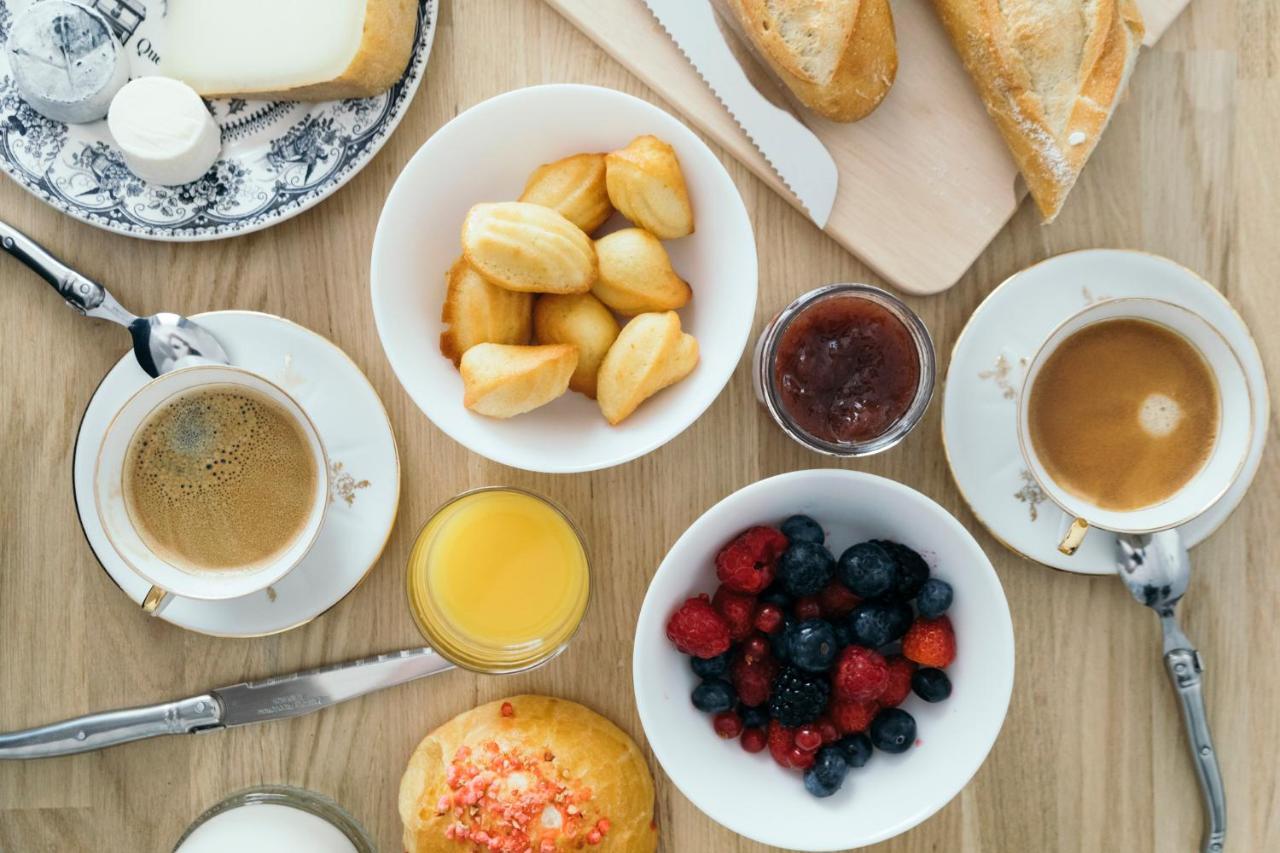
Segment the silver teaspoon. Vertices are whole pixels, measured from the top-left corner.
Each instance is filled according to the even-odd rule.
[[[1181,705],[1186,729],[1205,805],[1206,825],[1202,848],[1203,853],[1223,852],[1226,830],[1226,808],[1224,788],[1210,733],[1202,689],[1202,659],[1178,625],[1175,608],[1187,588],[1190,572],[1189,554],[1175,529],[1148,535],[1117,534],[1117,565],[1120,576],[1135,599],[1156,611],[1161,620],[1165,668]]]
[[[210,332],[184,316],[171,313],[159,313],[146,317],[138,317],[122,307],[105,288],[64,264],[37,243],[18,230],[0,220],[0,247],[45,279],[64,299],[68,305],[82,315],[111,321],[127,328],[131,334],[135,356],[143,370],[153,377],[174,370],[185,359],[193,358],[212,363],[229,364],[230,360],[222,346]]]

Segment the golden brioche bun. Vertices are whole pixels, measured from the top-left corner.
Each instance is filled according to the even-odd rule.
[[[532,326],[533,295],[508,290],[494,285],[473,269],[464,258],[459,258],[446,274],[446,293],[441,316],[445,328],[440,337],[441,352],[457,366],[466,350],[479,343],[521,345],[529,343]]]
[[[577,348],[570,345],[518,346],[484,343],[469,348],[461,359],[460,371],[464,386],[464,406],[470,410],[493,418],[509,418],[540,407],[564,394],[578,361]]]
[[[653,135],[641,135],[626,147],[606,155],[606,186],[611,203],[628,219],[662,239],[675,239],[692,233],[694,229],[693,213],[684,177],[673,147]]]
[[[619,333],[620,326],[608,308],[590,293],[582,294],[558,295],[550,294],[539,296],[533,310],[533,327],[537,342],[541,344],[569,344],[578,348],[578,363],[568,385],[571,389],[595,400],[597,393],[597,375],[600,364]]]
[[[530,176],[519,201],[537,204],[556,210],[588,234],[600,227],[614,211],[608,196],[605,179],[605,155],[598,153],[582,153],[540,166]]]
[[[683,379],[693,370],[699,359],[698,343],[694,337],[682,331],[679,316],[673,311],[642,314],[632,319],[622,330],[601,365],[598,374],[597,400],[608,423],[616,425],[631,415],[642,402],[659,391]]]
[[[597,263],[592,241],[582,230],[556,211],[540,205],[521,202],[503,202],[474,205],[463,223],[461,241],[464,255],[469,264],[493,283],[510,290],[525,292],[576,293],[588,291],[597,274]]]
[[[653,819],[654,785],[645,760],[633,741],[610,721],[577,703],[543,696],[523,695],[485,704],[457,716],[422,739],[411,756],[399,787],[398,808],[404,827],[405,853],[469,853],[495,849],[504,853],[558,853],[585,849],[602,853],[653,853],[658,835]]]
[[[595,245],[599,264],[599,274],[591,292],[606,305],[619,313],[630,316],[650,312],[658,312],[677,309],[688,303],[692,294],[689,285],[676,274],[663,245],[654,235],[641,228],[626,228],[610,234],[596,241]]]

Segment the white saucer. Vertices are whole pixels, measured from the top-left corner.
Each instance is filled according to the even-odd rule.
[[[392,528],[399,502],[400,469],[393,431],[379,397],[361,371],[341,349],[318,334],[277,316],[245,311],[219,311],[196,316],[219,339],[235,364],[258,372],[287,390],[304,408],[317,427],[329,455],[333,483],[330,509],[313,548],[300,564],[274,586],[248,596],[218,602],[176,598],[166,604],[158,617],[185,629],[220,637],[255,637],[282,632],[307,623],[330,609],[362,581],[382,552]],[[107,424],[127,398],[149,380],[130,351],[107,373],[85,409],[75,447],[72,473],[77,510],[89,546],[114,582],[136,603],[140,605],[151,586],[121,559],[108,541],[94,509],[92,481],[97,453]]]
[[[1222,295],[1200,276],[1169,260],[1144,253],[1115,250],[1087,250],[1054,257],[1010,277],[979,306],[957,340],[949,364],[943,398],[942,434],[948,462],[961,493],[980,522],[1005,546],[1031,560],[1065,571],[1087,574],[1114,573],[1114,535],[1092,530],[1074,557],[1061,554],[1056,548],[1065,515],[1039,490],[1020,453],[1017,436],[1017,398],[1026,364],[1050,332],[1064,319],[1092,302],[1115,297],[1153,297],[1176,303],[1202,316],[1221,330],[1240,357],[1247,374],[1253,402],[1253,443],[1240,475],[1230,490],[1210,509],[1180,530],[1189,548],[1210,536],[1240,503],[1258,469],[1267,433],[1270,400],[1260,354],[1243,320]]]

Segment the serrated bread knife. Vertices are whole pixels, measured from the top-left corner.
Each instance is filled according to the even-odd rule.
[[[452,664],[428,647],[400,651],[303,672],[215,689],[205,694],[160,704],[98,713],[13,733],[0,733],[0,759],[30,759],[82,753],[154,736],[215,731],[229,727],[299,716],[388,687],[398,685],[453,668]]]
[[[712,91],[820,228],[825,228],[833,206],[838,184],[838,170],[830,153],[812,132],[792,114],[772,104],[751,83],[720,32],[710,0],[645,0],[649,9]]]

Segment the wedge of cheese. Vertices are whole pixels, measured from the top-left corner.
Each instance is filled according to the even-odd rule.
[[[364,97],[380,93],[400,79],[411,56],[416,19],[416,0],[167,0],[161,73],[185,82],[205,97],[238,97],[262,99],[323,100]]]

